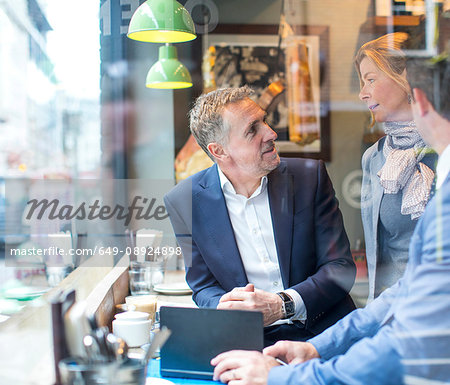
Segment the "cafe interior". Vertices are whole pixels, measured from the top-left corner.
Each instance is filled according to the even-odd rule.
[[[277,134],[276,147],[281,157],[318,159],[324,161],[339,203],[356,270],[356,278],[350,293],[356,307],[365,307],[369,292],[364,233],[361,217],[362,154],[385,134],[380,123],[371,124],[371,116],[366,104],[359,99],[360,83],[353,59],[362,44],[391,32],[406,32],[409,37],[405,55],[427,62],[443,60],[450,50],[450,0],[178,0],[0,0],[0,384],[157,384],[159,355],[171,331],[160,325],[160,307],[196,308],[191,290],[185,280],[185,261],[164,207],[163,196],[181,181],[213,164],[190,133],[188,113],[198,95],[221,88],[248,85],[255,91],[251,98],[267,113],[267,122]],[[433,84],[436,90],[449,84]]]

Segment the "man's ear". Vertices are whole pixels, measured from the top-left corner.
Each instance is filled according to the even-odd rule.
[[[418,88],[414,88],[413,90],[415,101],[419,109],[419,113],[421,117],[425,116],[428,112],[430,108],[430,103],[427,98],[426,94],[420,89]]]
[[[211,154],[216,160],[221,160],[225,157],[227,156],[226,152],[224,151],[223,146],[217,143],[213,142],[207,145],[208,150]]]

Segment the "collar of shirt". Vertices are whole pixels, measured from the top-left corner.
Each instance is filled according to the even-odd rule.
[[[235,190],[233,185],[232,184],[222,171],[219,166],[217,168],[219,176],[221,186],[222,190],[224,193],[226,192],[231,194],[238,195]],[[258,187],[248,200],[249,199],[253,198],[264,192],[267,187],[267,185],[268,181],[267,176],[263,176],[261,179],[260,185]]]
[[[439,189],[441,187],[447,176],[450,171],[450,145],[448,145],[444,151],[442,153],[439,158],[436,170],[437,178],[436,185],[436,189]]]

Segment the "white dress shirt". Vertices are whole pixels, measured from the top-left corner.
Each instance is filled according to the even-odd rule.
[[[232,184],[218,167],[220,181],[230,219],[239,251],[249,283],[254,284],[255,288],[274,293],[282,291],[289,295],[295,303],[295,314],[291,319],[306,321],[306,307],[299,293],[293,289],[284,290],[278,259],[271,216],[267,186],[268,179],[265,175],[261,180],[260,185],[252,195],[248,198],[236,192]],[[275,324],[288,322],[288,320],[279,320]]]
[[[439,189],[441,187],[447,176],[450,171],[450,145],[448,145],[444,151],[442,153],[439,158],[436,170],[437,177],[436,184],[436,189]]]

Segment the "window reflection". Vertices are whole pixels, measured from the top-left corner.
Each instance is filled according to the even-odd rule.
[[[15,267],[5,265],[5,247],[29,247],[34,240],[29,235],[31,230],[21,214],[25,203],[22,192],[9,190],[4,185],[13,186],[16,180],[22,187],[24,180],[55,179],[69,180],[75,178],[90,179],[99,177],[101,160],[100,119],[100,52],[99,1],[83,0],[74,2],[55,0],[6,0],[0,2],[0,228],[0,293],[3,285],[17,285],[13,279],[45,283],[44,266],[39,259],[25,259]],[[61,222],[59,227],[51,230],[41,229],[37,233],[73,230],[71,224]]]

